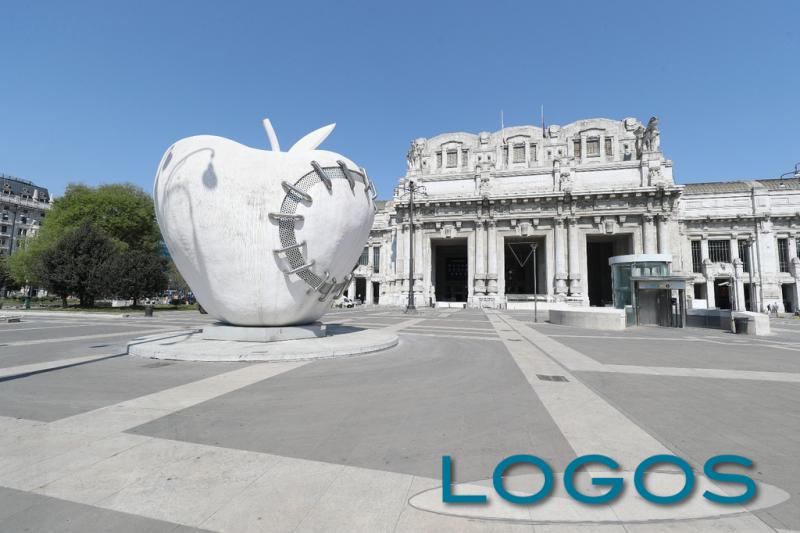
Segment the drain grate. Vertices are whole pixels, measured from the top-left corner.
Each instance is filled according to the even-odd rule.
[[[560,375],[543,375],[537,374],[537,378],[542,381],[561,382],[566,382],[570,381],[564,376]]]

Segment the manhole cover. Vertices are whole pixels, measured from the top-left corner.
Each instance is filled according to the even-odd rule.
[[[561,382],[568,382],[568,380],[565,376],[559,375],[541,375],[537,374],[537,378],[540,380],[544,381]]]

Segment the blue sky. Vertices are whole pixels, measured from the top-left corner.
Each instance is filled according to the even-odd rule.
[[[323,146],[346,155],[367,168],[384,199],[404,169],[409,139],[448,131],[499,130],[499,110],[504,109],[506,125],[539,123],[539,106],[544,103],[547,123],[561,124],[597,116],[615,118],[660,116],[663,152],[674,161],[676,178],[680,183],[741,178],[774,177],[793,168],[800,159],[800,31],[800,2],[696,2],[521,2],[216,2],[186,1],[21,2],[5,0],[2,10],[3,32],[0,53],[0,172],[34,180],[60,195],[67,183],[131,182],[150,190],[155,169],[164,150],[178,138],[205,133],[224,136],[252,146],[267,146],[260,119],[270,116],[284,147],[321,125],[337,121],[337,129]]]

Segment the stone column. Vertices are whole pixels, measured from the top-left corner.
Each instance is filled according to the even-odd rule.
[[[497,294],[498,290],[497,277],[498,279],[497,258],[497,238],[496,223],[493,219],[488,222],[488,232],[487,261],[488,265],[487,282],[487,294]]]
[[[643,254],[652,254],[657,253],[656,251],[657,247],[656,238],[654,234],[655,230],[654,225],[654,216],[650,214],[646,214],[642,216],[643,224]]]
[[[564,218],[554,218],[554,243],[555,265],[555,286],[556,298],[561,298],[565,297],[567,293],[567,261],[566,255],[567,251],[565,245],[563,232]]]
[[[600,161],[602,162],[606,162],[605,143],[605,138],[606,140],[605,134],[601,134],[599,138],[599,151]]]
[[[373,288],[370,275],[369,274],[365,280],[365,305],[373,305]]]
[[[568,257],[569,279],[569,292],[571,296],[581,296],[582,291],[581,280],[579,254],[578,235],[577,218],[569,218],[567,222],[568,224],[568,244],[569,252]]]
[[[397,266],[400,244],[398,238],[399,234],[395,227],[389,235],[387,245],[389,245],[385,247],[386,255],[385,263],[388,269],[387,273],[395,277],[397,273]],[[395,258],[391,257],[393,249],[395,253]]]
[[[794,278],[794,302],[793,300],[794,307],[792,311],[797,312],[800,305],[800,278],[798,278],[798,274],[800,274],[800,260],[797,255],[797,237],[794,235],[788,235],[789,272]]]
[[[701,262],[709,258],[708,240],[707,236],[703,235],[700,242],[701,242]]]
[[[670,254],[670,248],[669,219],[669,215],[664,213],[658,215],[658,234],[657,238],[658,242],[658,254]]]
[[[348,296],[351,300],[355,300],[356,296],[356,279],[357,278],[353,277],[350,282],[350,284],[348,290]]]
[[[732,284],[735,291],[735,310],[740,311],[745,311],[745,299],[744,282],[745,276],[743,268],[743,262],[739,255],[738,239],[736,235],[732,235],[730,239],[730,249],[731,261],[734,271],[734,275],[732,280]]]
[[[403,224],[399,229],[397,233],[397,246],[396,273],[398,277],[403,278],[407,272],[408,266],[408,253],[407,249],[408,233],[408,224]]]
[[[414,253],[414,269],[415,279],[421,278],[423,273],[423,245],[425,237],[422,224],[415,224],[414,231],[414,244],[415,248]]]
[[[475,224],[475,271],[474,290],[475,296],[480,296],[485,295],[486,291],[485,281],[486,277],[485,262],[486,254],[486,250],[484,234],[484,222],[478,219]]]
[[[415,306],[426,305],[422,300],[423,282],[422,284],[423,274],[423,244],[425,236],[423,230],[423,224],[414,224],[414,280],[413,284],[414,298]]]

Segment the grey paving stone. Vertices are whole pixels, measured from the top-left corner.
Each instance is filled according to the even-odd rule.
[[[752,337],[743,338],[731,335],[723,341],[710,342],[683,338],[660,339],[650,334],[634,330],[622,332],[621,338],[598,343],[598,336],[558,336],[553,339],[603,363],[612,364],[698,368],[713,368],[743,370],[751,370],[800,373],[800,351],[782,349],[771,343]]]
[[[357,359],[316,362],[134,429],[136,433],[315,460],[439,478],[441,474],[441,455],[453,455],[460,480],[486,479],[499,461],[512,453],[534,453],[561,469],[574,457],[574,453],[501,343],[449,338],[444,342],[433,337],[403,336],[400,346],[383,353]]]
[[[86,533],[92,531],[105,531],[117,533],[176,533],[202,532],[202,530],[181,526],[176,524],[108,510],[0,487],[0,531],[6,532],[57,533]],[[19,508],[15,512],[8,514],[6,506],[9,502],[15,502]]]
[[[772,527],[800,530],[800,462],[796,459],[800,445],[800,390],[795,384],[731,380],[641,376],[637,375],[579,372],[579,378],[630,418],[678,454],[700,468],[709,457],[720,454],[741,454],[755,462],[753,478],[776,486],[790,493],[792,497],[783,504],[755,513]]]
[[[156,361],[123,355],[119,357],[2,381],[0,381],[0,415],[46,421],[51,421],[194,381],[240,367],[238,364],[170,362]]]

